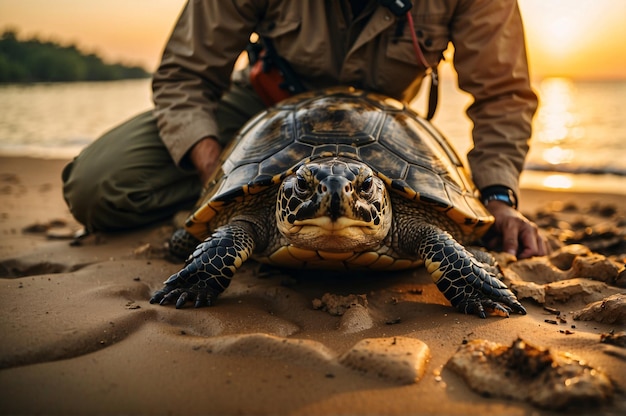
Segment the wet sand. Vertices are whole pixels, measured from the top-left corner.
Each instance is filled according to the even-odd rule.
[[[66,161],[0,157],[0,335],[0,414],[329,414],[369,414],[522,415],[547,412],[526,402],[476,394],[446,363],[465,342],[482,339],[509,345],[518,338],[552,350],[575,354],[608,376],[616,388],[613,397],[589,408],[565,409],[566,414],[623,414],[626,410],[626,348],[599,342],[602,334],[624,331],[625,321],[574,320],[575,313],[590,304],[623,292],[624,236],[625,196],[523,190],[521,209],[561,240],[574,241],[577,221],[593,230],[603,226],[616,241],[605,254],[619,273],[604,282],[572,275],[563,281],[582,280],[567,291],[545,286],[541,303],[532,292],[522,301],[529,315],[482,319],[457,313],[435,287],[423,268],[401,273],[384,273],[375,277],[269,271],[249,261],[212,308],[178,310],[148,303],[150,294],[181,265],[168,259],[163,246],[173,228],[168,222],[126,233],[90,236],[80,246],[71,246],[66,236],[79,229],[62,200],[60,174]],[[553,266],[538,262],[506,267],[505,276],[527,280]],[[347,309],[341,317],[312,306],[326,294],[344,303]],[[426,344],[428,360],[420,370],[415,370],[422,346],[417,340]],[[551,284],[542,280],[534,285]]]

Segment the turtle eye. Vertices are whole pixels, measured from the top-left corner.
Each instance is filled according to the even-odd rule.
[[[371,192],[373,185],[373,181],[372,177],[367,177],[361,184],[361,193],[365,194],[369,194]]]
[[[308,185],[308,181],[302,176],[297,174],[296,179],[296,191],[301,194],[304,193],[308,192],[309,187]]]

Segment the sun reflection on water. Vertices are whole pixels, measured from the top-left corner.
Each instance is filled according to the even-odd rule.
[[[573,181],[568,175],[554,174],[546,176],[543,180],[543,186],[547,188],[556,189],[571,189],[573,186]]]
[[[563,78],[547,78],[541,82],[540,89],[541,105],[537,116],[538,130],[536,138],[543,143],[556,145],[566,141],[579,139],[584,136],[584,132],[577,117],[574,104],[574,85],[569,79]]]
[[[565,149],[560,146],[554,146],[546,149],[542,152],[542,156],[545,161],[553,165],[563,164],[570,162],[574,159],[574,151],[571,149]]]
[[[626,129],[624,129],[624,98],[626,94],[626,81],[599,82],[595,81],[577,81],[564,78],[547,78],[534,86],[540,98],[540,105],[533,121],[533,133],[523,175],[521,179],[524,186],[555,190],[584,190],[588,192],[609,192],[623,194],[626,190],[624,179],[626,175],[626,159],[621,156],[626,153]]]

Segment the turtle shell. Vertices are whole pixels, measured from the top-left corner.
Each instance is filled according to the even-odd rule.
[[[427,204],[447,215],[460,226],[466,236],[479,237],[494,220],[477,197],[478,192],[461,160],[449,144],[433,126],[410,109],[407,105],[388,97],[350,88],[335,88],[321,91],[304,93],[288,99],[254,117],[242,129],[230,147],[223,153],[221,168],[209,184],[196,210],[186,221],[186,230],[201,240],[207,237],[207,224],[217,212],[235,204],[247,195],[265,191],[296,171],[302,164],[318,158],[335,156],[349,158],[365,163],[385,182],[390,190],[416,203]]]

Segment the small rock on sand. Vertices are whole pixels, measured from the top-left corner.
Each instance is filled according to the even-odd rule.
[[[626,295],[622,294],[616,294],[590,304],[578,311],[574,312],[573,318],[576,320],[589,321],[593,321],[611,324],[626,324]]]
[[[622,331],[621,332],[613,333],[601,334],[600,342],[606,344],[614,345],[622,348],[626,348],[626,332]]]
[[[321,299],[314,299],[312,303],[314,309],[320,309],[327,312],[331,315],[337,316],[341,316],[353,305],[360,305],[366,307],[368,306],[367,296],[365,294],[359,295],[352,294],[345,296],[327,293],[323,295]]]
[[[360,304],[353,304],[345,312],[341,318],[339,326],[339,330],[344,333],[357,333],[372,328],[374,325],[374,321],[368,309]]]
[[[417,339],[405,337],[390,337],[386,338],[373,338],[361,340],[339,358],[340,363],[361,373],[379,377],[402,384],[411,384],[417,382],[423,377],[430,355],[430,350],[425,343]]]
[[[483,340],[473,340],[460,347],[446,365],[450,369],[462,377],[473,390],[483,395],[527,401],[540,408],[556,410],[563,410],[579,405],[593,406],[609,400],[613,394],[613,386],[611,380],[601,371],[593,368],[571,354],[552,351],[532,345],[518,338],[509,346]]]

